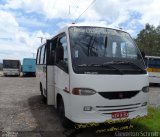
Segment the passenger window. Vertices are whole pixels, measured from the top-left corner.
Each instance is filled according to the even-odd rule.
[[[67,71],[68,71],[68,54],[67,45],[67,41],[66,36],[63,36],[59,38],[57,47],[56,48],[56,63],[60,65],[61,67]]]
[[[44,63],[42,64],[46,64],[46,49],[45,47],[44,58]]]
[[[41,64],[43,64],[44,59],[44,55],[45,47],[44,45],[41,50],[40,63]]]
[[[47,64],[50,65],[54,65],[55,63],[55,50],[57,42],[57,37],[56,39],[48,41],[47,50]]]
[[[42,48],[39,48],[37,52],[37,55],[36,64],[39,64],[40,50]]]

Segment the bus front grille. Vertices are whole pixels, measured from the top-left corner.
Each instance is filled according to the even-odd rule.
[[[132,112],[137,110],[135,109],[138,109],[141,105],[141,103],[138,103],[134,104],[123,105],[111,106],[96,106],[96,110],[102,114],[112,114],[114,112],[119,112],[123,111]]]
[[[138,94],[140,91],[121,91],[117,92],[97,92],[103,97],[109,99],[126,99],[131,98]]]

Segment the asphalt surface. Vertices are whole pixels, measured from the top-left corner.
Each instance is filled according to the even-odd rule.
[[[150,93],[149,101],[149,105],[152,106],[156,107],[160,106],[160,84],[155,84],[150,86],[150,90],[149,95]]]
[[[79,130],[73,129],[65,129],[61,126],[60,119],[57,112],[54,108],[53,106],[49,106],[45,104],[41,96],[40,95],[38,84],[35,77],[0,77],[0,136],[5,137],[83,137],[90,137],[88,136],[95,137],[104,137],[113,136],[113,133],[100,133],[102,134],[96,133],[96,129],[92,128]],[[155,107],[159,105],[160,105],[160,86],[152,86],[150,89],[150,105],[155,106]]]

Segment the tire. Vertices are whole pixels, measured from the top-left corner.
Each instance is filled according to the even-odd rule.
[[[58,111],[60,116],[60,120],[63,127],[67,129],[72,129],[74,126],[73,122],[72,122],[68,119],[65,117],[65,110],[64,103],[62,98],[60,98],[58,102]]]
[[[33,77],[36,77],[36,73],[33,73]]]

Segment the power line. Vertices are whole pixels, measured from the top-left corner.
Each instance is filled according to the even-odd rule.
[[[90,7],[96,0],[93,0],[89,5],[79,16],[75,21],[75,24],[79,19]]]

